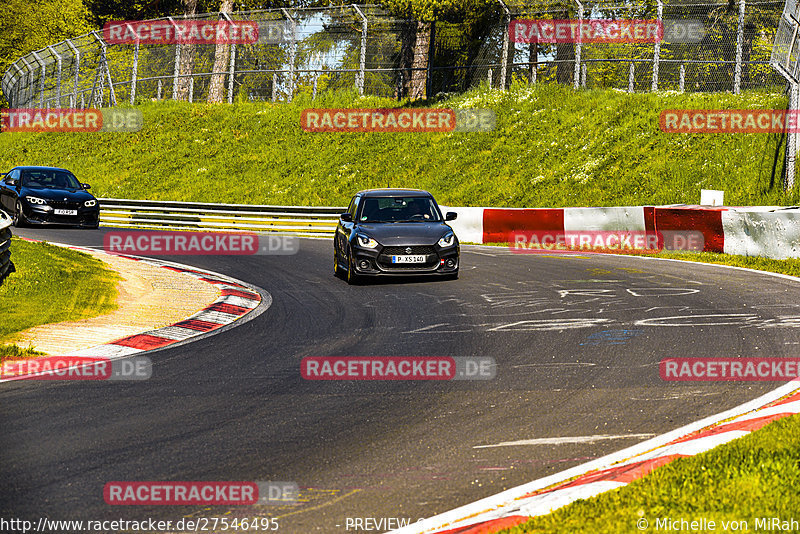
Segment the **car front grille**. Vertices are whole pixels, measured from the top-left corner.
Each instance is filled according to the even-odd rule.
[[[378,263],[381,268],[387,270],[428,270],[435,269],[439,263],[439,257],[433,246],[394,246],[383,248],[378,258]],[[412,264],[404,263],[400,264],[392,263],[392,256],[396,255],[400,256],[411,255],[424,255],[427,260],[423,263],[418,263]],[[407,249],[412,250],[409,253]]]
[[[403,246],[391,246],[389,247],[384,247],[381,252],[382,255],[390,256],[395,255],[426,255],[437,254],[433,246],[411,246],[407,247]],[[410,253],[407,249],[411,249]]]
[[[55,209],[77,209],[81,206],[80,202],[72,201],[58,201],[48,200],[47,204]]]

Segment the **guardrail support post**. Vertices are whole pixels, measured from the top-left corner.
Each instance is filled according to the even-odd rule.
[[[177,100],[178,80],[181,58],[181,46],[180,42],[176,42],[175,47],[174,72],[173,77],[173,83],[172,100]],[[180,35],[177,25],[171,16],[166,18],[172,24],[175,29],[175,36]]]
[[[25,81],[26,75],[15,62],[11,65],[19,72],[19,79],[15,85],[15,89],[14,91],[15,95],[13,100],[8,103],[13,107],[20,107],[21,92]]]
[[[584,8],[580,0],[574,0],[578,7],[578,19],[579,25],[578,38],[575,47],[574,85],[574,89],[578,90],[580,79],[581,58],[582,50],[582,30],[584,14]]]
[[[736,56],[736,60],[733,91],[735,95],[740,93],[742,72],[742,60],[744,32],[745,4],[745,0],[739,0],[738,26],[737,31]]]
[[[44,108],[44,92],[46,69],[46,65],[41,59],[35,50],[32,54],[41,67],[40,82],[40,89],[39,108]]]
[[[368,27],[368,19],[357,5],[353,4],[352,6],[356,12],[362,19],[362,31],[360,47],[360,57],[358,77],[356,81],[356,85],[360,96],[364,94],[365,73],[366,51]]]
[[[289,13],[285,8],[281,8],[282,12],[287,19],[291,21],[292,27],[292,39],[290,48],[289,69],[289,75],[288,88],[289,94],[288,99],[291,103],[293,99],[294,87],[294,70],[296,58],[297,44],[297,22]]]
[[[138,64],[140,45],[140,39],[138,34],[128,22],[126,25],[135,36],[134,51],[133,61],[131,75],[130,104],[134,105],[136,93],[136,89],[138,69]]]
[[[796,159],[798,134],[791,129],[787,129],[787,147],[786,168],[784,184],[784,190],[787,192],[793,190],[795,178],[795,167]],[[800,85],[790,82],[790,90],[789,109],[788,113],[793,114],[798,113],[798,106],[800,98]]]
[[[654,92],[658,90],[659,76],[660,48],[660,41],[656,41],[654,45],[654,50],[653,69],[651,90]],[[663,4],[662,0],[657,0],[657,19],[660,26],[663,21]]]
[[[54,50],[52,46],[48,45],[47,48],[55,58],[56,56],[57,64],[57,77],[56,96],[56,100],[57,104],[56,107],[61,108],[61,97],[62,67],[62,57]]]
[[[65,41],[72,51],[75,58],[74,75],[74,80],[73,91],[71,97],[71,106],[77,108],[77,96],[79,83],[80,73],[80,52],[72,43],[70,39],[68,39]]]
[[[511,13],[507,6],[503,0],[498,0],[502,7],[505,13],[504,19],[503,37],[503,41],[501,57],[501,69],[499,82],[501,90],[505,90],[507,86],[507,72],[509,49],[509,32],[511,21]]]

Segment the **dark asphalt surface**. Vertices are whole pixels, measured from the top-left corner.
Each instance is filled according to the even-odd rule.
[[[281,533],[346,532],[346,518],[418,518],[433,515],[645,440],[642,436],[571,444],[474,447],[524,439],[603,435],[659,434],[737,405],[777,387],[779,383],[665,382],[659,378],[658,361],[675,356],[798,356],[800,342],[800,286],[786,279],[716,267],[620,256],[516,255],[504,249],[463,246],[461,278],[455,281],[399,280],[352,287],[332,275],[332,243],[326,240],[303,240],[297,256],[172,257],[168,259],[227,274],[266,289],[274,298],[270,309],[252,322],[198,342],[153,353],[153,378],[144,382],[17,382],[0,384],[0,517],[92,520],[199,517],[278,517]],[[145,480],[287,480],[299,483],[303,502],[298,506],[229,508],[107,506],[102,500],[106,482]],[[490,382],[304,382],[298,371],[302,357],[327,355],[492,356],[498,362],[497,378]],[[103,230],[25,229],[17,235],[100,247]]]

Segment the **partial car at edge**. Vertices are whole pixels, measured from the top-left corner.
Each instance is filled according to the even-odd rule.
[[[340,215],[334,240],[334,271],[337,276],[344,276],[351,285],[363,276],[424,275],[442,276],[454,279],[458,277],[460,254],[460,246],[454,231],[446,222],[456,219],[456,213],[450,211],[443,217],[440,208],[431,194],[427,191],[406,189],[376,189],[358,192],[352,199],[346,212]]]

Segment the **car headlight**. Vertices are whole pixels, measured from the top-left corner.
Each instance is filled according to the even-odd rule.
[[[94,199],[92,199],[84,202],[84,206],[87,207],[92,207],[96,205],[97,203],[98,202]]]
[[[365,248],[375,248],[378,246],[378,242],[374,239],[368,236],[361,234],[357,234],[357,241],[359,245]]]
[[[449,247],[453,245],[455,240],[455,236],[453,233],[449,233],[444,236],[438,241],[438,245],[443,248]]]
[[[45,200],[40,198],[31,196],[27,196],[26,199],[29,203],[39,205],[43,205],[47,204]]]

